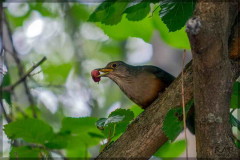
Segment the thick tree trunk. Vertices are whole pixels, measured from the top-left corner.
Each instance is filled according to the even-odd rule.
[[[181,76],[179,76],[155,102],[150,106],[139,116],[135,120],[128,128],[126,132],[113,144],[101,153],[96,159],[115,158],[143,158],[147,159],[151,157],[159,148],[162,145],[167,141],[167,137],[164,134],[162,130],[163,121],[167,112],[171,109],[177,106],[180,106],[181,100]],[[187,102],[193,98],[193,94],[192,90],[193,86],[192,79],[192,68],[190,63],[186,68],[184,73],[185,93],[185,101]]]
[[[229,109],[231,92],[234,78],[239,75],[238,73],[233,71],[231,61],[228,57],[228,44],[232,29],[238,13],[238,3],[216,2],[205,2],[199,1],[196,6],[195,15],[200,21],[201,25],[200,31],[197,34],[193,35],[189,32],[189,38],[190,38],[193,56],[193,79],[194,83],[195,117],[197,156],[199,158],[239,158],[238,150],[233,143],[231,136],[232,135],[229,120]]]

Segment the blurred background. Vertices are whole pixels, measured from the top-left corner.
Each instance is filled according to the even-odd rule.
[[[117,108],[126,108],[137,107],[134,103],[130,101],[110,79],[102,78],[99,84],[93,82],[90,73],[94,68],[104,67],[109,61],[121,60],[133,65],[141,65],[148,64],[155,65],[175,76],[178,76],[182,69],[182,59],[183,49],[190,49],[189,43],[184,28],[175,32],[170,32],[154,10],[157,6],[151,5],[152,13],[141,21],[128,21],[123,15],[122,20],[119,24],[112,26],[105,25],[97,22],[95,23],[88,21],[89,16],[100,3],[83,3],[79,2],[71,3],[23,3],[5,2],[3,5],[4,14],[3,35],[4,50],[1,55],[1,65],[0,70],[2,87],[11,84],[17,81],[22,71],[27,71],[45,56],[47,60],[35,69],[27,80],[26,84],[22,83],[16,87],[10,95],[4,95],[3,104],[7,113],[15,120],[31,113],[31,106],[36,107],[36,113],[38,117],[52,126],[56,132],[61,127],[61,120],[65,117],[84,117],[88,116],[100,118],[105,117],[111,112]],[[3,156],[8,158],[10,149],[10,142],[2,132],[3,144]],[[194,136],[189,133],[190,157],[195,156]],[[185,64],[191,60],[191,53],[187,52]],[[3,118],[3,125],[8,122]],[[184,138],[181,134],[178,139]],[[183,152],[181,156],[186,156]]]

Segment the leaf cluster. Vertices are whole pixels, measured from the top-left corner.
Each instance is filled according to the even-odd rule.
[[[114,25],[118,24],[121,20],[123,15],[126,14],[126,18],[130,21],[138,21],[142,20],[146,17],[148,16],[151,11],[151,3],[158,3],[158,1],[154,0],[155,1],[147,0],[143,0],[137,3],[137,2],[126,1],[116,0],[104,0],[106,1],[102,2],[90,16],[88,21],[95,22],[100,22],[103,24],[110,25]],[[173,32],[182,28],[185,24],[188,19],[192,16],[194,8],[195,8],[195,0],[180,0],[182,1],[174,0],[164,0],[160,1],[158,6],[160,6],[161,10],[159,11],[159,15],[162,19],[162,20],[167,26],[170,32]]]

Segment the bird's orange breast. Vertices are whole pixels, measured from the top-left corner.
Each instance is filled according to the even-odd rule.
[[[145,108],[149,106],[159,95],[159,93],[163,92],[165,90],[166,86],[166,84],[162,81],[156,78],[156,79],[150,81],[151,83],[147,85],[145,89],[143,89],[143,92],[140,104],[139,105],[143,107],[141,108]]]
[[[150,75],[141,75],[141,77],[135,77],[134,81],[126,82],[121,82],[125,84],[123,85],[119,85],[121,89],[130,99],[141,107],[144,108],[148,107],[158,96],[160,92],[163,92],[167,86],[166,84],[154,75],[152,74],[148,74]]]

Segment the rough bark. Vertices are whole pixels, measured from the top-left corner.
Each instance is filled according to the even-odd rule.
[[[200,32],[196,35],[189,34],[193,56],[193,69],[195,116],[196,143],[197,155],[198,158],[239,158],[238,151],[239,151],[235,146],[231,138],[232,134],[229,119],[229,113],[230,99],[233,82],[238,75],[239,77],[239,71],[235,72],[228,54],[228,44],[232,29],[237,15],[239,11],[238,7],[238,3],[215,2],[205,1],[206,2],[200,1],[196,4],[195,17],[198,17],[201,23],[201,27]],[[234,64],[235,68],[236,64]]]
[[[128,128],[126,132],[114,143],[100,154],[96,159],[117,158],[150,158],[159,148],[162,145],[167,141],[167,137],[165,135],[162,130],[163,121],[166,114],[169,110],[177,106],[180,106],[181,100],[181,77],[180,75],[152,105],[151,105],[140,115],[134,121]],[[193,98],[193,92],[192,87],[193,89],[192,76],[192,68],[190,63],[186,68],[184,72],[185,94],[185,101],[187,102]]]

